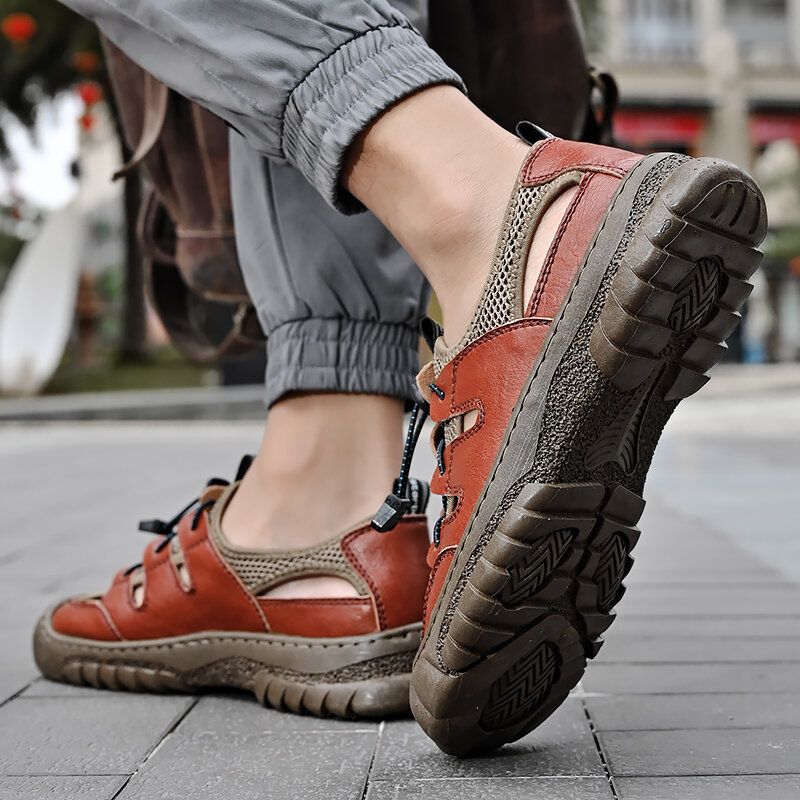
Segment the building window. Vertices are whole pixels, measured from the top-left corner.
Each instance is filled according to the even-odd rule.
[[[696,61],[698,53],[693,0],[626,0],[626,55],[633,61],[642,63],[679,63]]]
[[[726,0],[726,15],[727,21],[740,46],[741,57],[744,62],[754,66],[768,66],[785,64],[789,61],[790,55],[789,27],[787,17],[787,0]]]

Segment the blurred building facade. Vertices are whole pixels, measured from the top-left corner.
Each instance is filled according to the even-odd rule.
[[[756,153],[771,142],[789,139],[800,144],[800,0],[599,0],[600,28],[597,60],[613,72],[621,87],[622,105],[617,122],[617,135],[622,143],[640,150],[676,149],[692,155],[711,153],[750,166]]]

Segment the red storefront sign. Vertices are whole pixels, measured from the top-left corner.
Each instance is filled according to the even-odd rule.
[[[645,147],[656,144],[680,144],[689,147],[697,145],[704,128],[704,116],[701,112],[685,111],[620,109],[615,116],[614,128],[616,137],[623,143],[636,147]]]
[[[775,140],[788,139],[800,143],[800,114],[762,113],[755,113],[751,116],[750,127],[752,141],[757,145],[765,145]]]

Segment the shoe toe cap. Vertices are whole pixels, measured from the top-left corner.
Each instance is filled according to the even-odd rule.
[[[103,609],[100,600],[96,598],[74,598],[64,602],[53,611],[50,618],[50,625],[53,631],[61,635],[101,641],[114,641],[120,639]]]

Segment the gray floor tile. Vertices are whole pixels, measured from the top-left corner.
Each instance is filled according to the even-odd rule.
[[[782,616],[745,618],[736,616],[722,617],[713,617],[698,615],[691,617],[656,617],[621,615],[610,629],[607,639],[612,639],[617,634],[625,634],[651,640],[662,637],[701,638],[740,638],[745,637],[754,639],[782,637],[796,639],[800,638],[800,616]]]
[[[646,639],[614,631],[609,637],[598,657],[597,662],[608,663],[746,662],[800,662],[800,639],[772,638],[757,639],[726,637],[722,638],[704,637],[658,637]]]
[[[646,779],[638,778],[619,778],[615,782],[619,800],[756,800],[796,800],[800,795],[800,775],[792,776],[703,777],[655,778]]]
[[[427,780],[422,781],[404,780],[371,782],[365,800],[403,800],[407,798],[417,800],[515,800],[613,800],[613,794],[606,778],[475,778],[477,779]]]
[[[799,554],[794,545],[794,526],[785,524],[790,510],[791,484],[797,485],[797,459],[786,461],[779,445],[791,442],[796,446],[796,439],[789,428],[784,442],[774,439],[752,439],[752,448],[745,445],[744,437],[732,432],[727,447],[718,447],[709,439],[696,441],[691,448],[692,468],[681,471],[678,463],[658,476],[658,491],[666,496],[679,497],[682,504],[693,506],[704,516],[761,561],[765,561],[795,580],[800,580]],[[736,469],[725,468],[725,455],[728,463],[736,463]],[[742,418],[742,423],[749,426],[750,421]],[[758,502],[751,502],[757,496]]]
[[[714,768],[784,767],[798,749],[797,694],[769,694],[776,689],[797,693],[798,664],[767,664],[796,656],[800,643],[800,591],[784,581],[800,575],[800,547],[793,547],[785,520],[798,484],[797,440],[723,438],[723,446],[701,437],[702,425],[685,436],[668,434],[650,477],[642,537],[628,593],[600,661],[589,669],[583,688],[619,694],[584,698],[616,755],[690,771],[714,757]],[[32,426],[4,436],[0,467],[11,502],[5,517],[19,535],[0,540],[0,628],[8,634],[0,660],[0,698],[23,687],[36,673],[30,654],[30,630],[44,607],[67,594],[104,588],[118,567],[137,561],[144,544],[135,530],[140,517],[169,515],[210,474],[234,468],[239,454],[257,444],[260,425]],[[204,697],[146,763],[123,796],[150,799],[194,797],[360,798],[376,735],[374,726],[283,715],[263,710],[250,697]],[[0,710],[0,766],[59,773],[57,777],[0,778],[0,797],[107,798],[123,779],[90,776],[132,770],[174,721],[186,698],[119,695],[37,681],[24,695]],[[608,789],[578,697],[562,713],[522,743],[504,749],[497,758],[462,763],[442,756],[412,723],[387,724],[375,771],[385,755],[390,765],[370,789],[371,800],[527,797],[538,800],[608,798]],[[800,795],[796,777],[618,780],[620,800],[796,799]],[[771,568],[757,562],[761,552],[774,555]],[[706,664],[705,650],[730,663]],[[434,467],[421,450],[421,474]],[[640,730],[651,726],[674,729],[657,735]],[[87,550],[85,530],[93,530],[92,547]],[[44,562],[37,555],[45,545],[51,558]],[[763,724],[772,730],[733,730]],[[754,491],[769,505],[751,503]],[[724,729],[692,733],[695,726]]]
[[[133,772],[141,761],[192,703],[193,699],[177,697],[99,694],[95,697],[15,699],[0,709],[0,774],[113,775]]]
[[[695,524],[690,523],[684,532],[675,534],[685,522],[678,516],[668,512],[660,521],[661,525],[668,525],[672,530],[668,533],[657,530],[658,526],[644,518],[640,523],[641,537],[636,548],[636,565],[634,573],[659,576],[659,580],[667,583],[682,582],[689,576],[696,575],[700,572],[721,575],[739,572],[748,577],[760,573],[761,579],[778,577],[779,573],[751,559],[737,548],[731,549],[719,536],[710,536]]]
[[[692,561],[691,565],[678,564],[676,557],[663,559],[661,553],[655,554],[653,560],[642,563],[637,545],[635,552],[636,565],[625,579],[626,586],[650,585],[660,585],[678,587],[694,584],[701,581],[708,585],[744,585],[766,587],[772,584],[785,582],[786,578],[773,569],[745,563],[711,565],[707,563]]]
[[[612,776],[746,775],[771,774],[795,774],[800,768],[800,728],[788,729],[749,730],[659,731],[641,731],[633,735],[629,732],[599,732],[599,736]]]
[[[642,534],[636,549],[637,559],[634,574],[648,574],[666,582],[683,582],[689,577],[702,573],[717,576],[728,574],[741,574],[745,583],[780,578],[780,573],[748,557],[746,553],[736,548],[731,548],[725,538],[716,533],[710,534],[695,520],[688,520],[670,509],[666,509],[656,518],[652,515],[643,518],[639,524]]]
[[[596,727],[601,730],[616,730],[621,731],[728,728],[800,727],[800,694],[719,694],[715,695],[682,695],[630,696],[618,695],[598,697],[589,695],[584,699]]]
[[[21,696],[27,698],[66,697],[104,698],[116,693],[107,690],[97,689],[92,687],[80,686],[48,680],[44,678],[38,678],[27,687]],[[149,695],[142,692],[142,696],[149,697]]]
[[[747,554],[737,548],[731,549],[723,537],[708,534],[696,523],[688,522],[668,508],[657,523],[652,518],[643,518],[639,524],[642,535],[636,547],[637,560],[635,572],[661,576],[661,580],[667,581],[680,580],[701,570],[715,575],[740,571],[746,577],[758,572],[764,577],[775,577],[780,574],[765,565],[748,558]],[[687,525],[685,531],[677,533],[683,525]],[[670,527],[670,531],[658,530],[665,526]],[[691,552],[691,559],[685,556]]]
[[[598,663],[590,666],[583,679],[582,684],[585,691],[591,693],[636,694],[737,693],[792,692],[798,688],[798,677],[800,673],[797,664],[755,663],[719,664],[643,664],[635,665]]]
[[[368,731],[377,732],[378,724],[365,721],[351,721],[335,719],[324,719],[281,712],[263,707],[251,696],[208,696],[200,699],[197,704],[181,723],[176,732],[182,735],[208,733],[218,735],[237,735],[266,733],[332,731],[351,733],[357,731]]]
[[[194,797],[239,800],[360,800],[365,788],[369,767],[374,751],[377,733],[360,732],[299,733],[275,734],[170,736],[121,793],[120,800],[182,800]]]
[[[521,777],[552,776],[598,776],[604,773],[580,700],[571,697],[559,710],[536,731],[518,742],[505,747],[493,756],[485,758],[457,759],[442,754],[413,721],[388,724],[379,742],[372,773],[372,780],[391,780],[400,775],[411,775],[425,779],[444,778]]]
[[[678,587],[636,585],[630,588],[617,609],[621,615],[678,615],[693,616],[697,614],[708,616],[767,616],[796,614],[800,608],[800,588],[792,585],[767,586],[701,585]]]
[[[67,776],[51,777],[47,776],[25,777],[0,777],[0,800],[43,800],[49,798],[60,800],[111,800],[127,779],[127,776]]]
[[[0,704],[22,691],[35,677],[30,670],[23,667],[12,667],[4,668],[0,665],[0,699]]]

